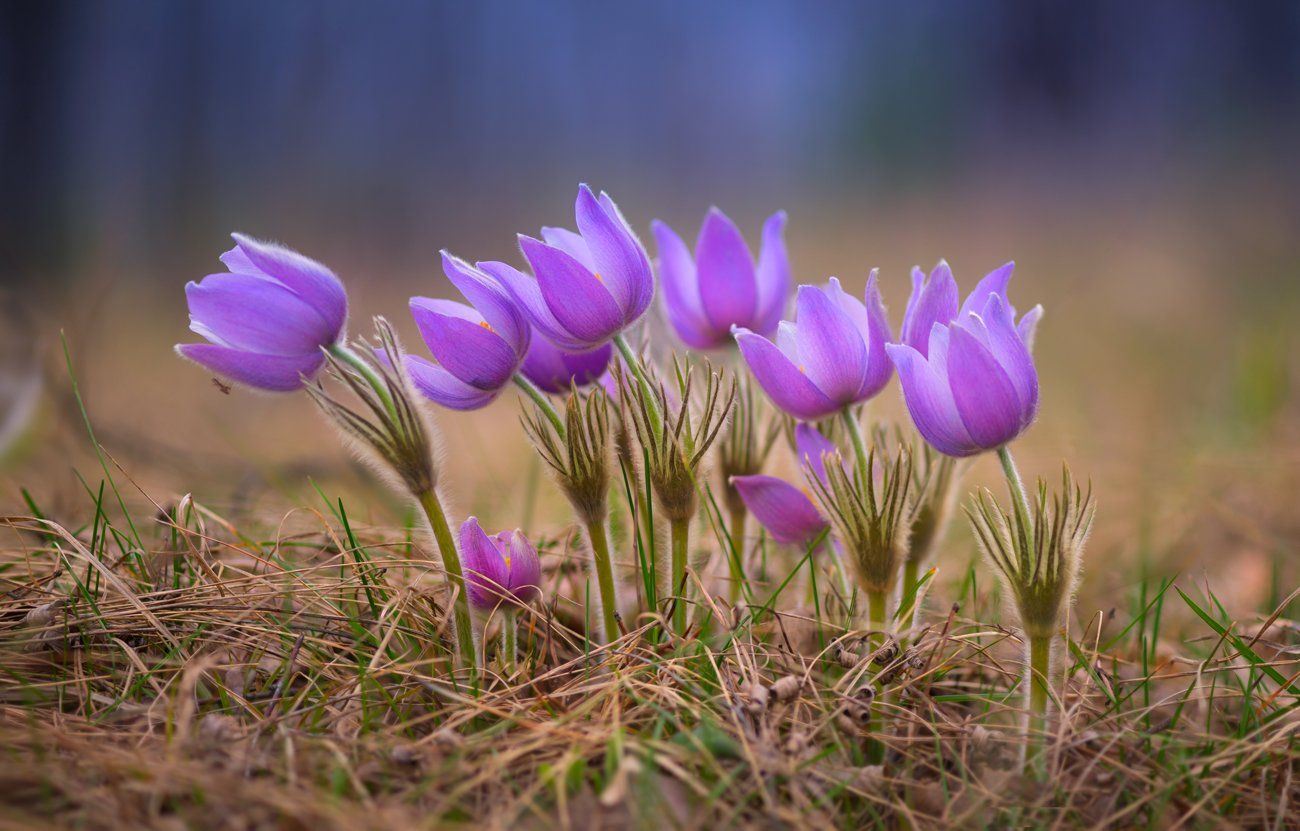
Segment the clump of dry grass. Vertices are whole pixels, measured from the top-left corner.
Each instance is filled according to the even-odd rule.
[[[1058,713],[1047,738],[1047,777],[1040,782],[1019,773],[1020,649],[1011,631],[962,613],[987,601],[974,586],[956,587],[952,608],[930,609],[907,639],[876,646],[822,604],[807,609],[777,564],[753,603],[734,606],[700,591],[695,626],[679,637],[652,612],[629,618],[624,636],[597,648],[582,636],[585,583],[564,540],[546,541],[547,604],[522,621],[523,662],[512,677],[491,666],[478,684],[452,670],[446,590],[423,546],[406,532],[355,528],[340,503],[307,524],[224,517],[186,498],[144,520],[110,512],[101,493],[81,528],[33,515],[6,517],[0,562],[0,817],[17,827],[49,823],[89,828],[421,828],[472,822],[483,827],[1158,827],[1187,826],[1294,827],[1298,626],[1278,616],[1238,626],[1205,590],[1152,583],[1126,627],[1098,616],[1070,635]],[[1161,624],[1165,604],[1185,606],[1195,624],[1173,634]],[[869,734],[871,706],[884,714],[884,729]]]

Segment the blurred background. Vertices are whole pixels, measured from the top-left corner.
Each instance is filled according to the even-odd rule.
[[[86,490],[102,478],[71,387],[60,331],[99,440],[122,471],[159,503],[189,491],[215,507],[256,504],[273,517],[312,500],[308,476],[335,488],[367,487],[306,400],[223,391],[170,352],[188,333],[182,285],[216,270],[231,229],[282,241],[330,265],[349,284],[355,330],[378,312],[397,320],[415,345],[404,302],[413,293],[449,296],[435,252],[520,262],[513,234],[569,223],[578,181],[611,191],[639,232],[661,217],[690,239],[710,204],[723,207],[755,241],[761,219],[780,207],[791,212],[788,240],[800,282],[837,275],[856,288],[877,265],[894,320],[901,319],[911,266],[948,258],[964,287],[1009,258],[1018,262],[1013,301],[1048,307],[1037,345],[1045,407],[1021,454],[1028,473],[1054,476],[1063,458],[1096,483],[1102,503],[1086,591],[1103,599],[1131,577],[1107,574],[1116,557],[1162,573],[1231,574],[1222,590],[1255,607],[1296,585],[1300,519],[1292,509],[1300,459],[1296,317],[1300,293],[1300,2],[1013,3],[529,2],[77,2],[0,2],[0,280],[6,324],[0,339],[0,511],[24,511],[23,488],[49,512],[84,513]],[[517,405],[505,399],[478,415],[439,415],[447,440],[447,476],[459,505],[494,526],[518,524],[537,468],[516,427]],[[873,412],[888,420],[900,415],[895,384]],[[374,523],[395,522],[393,512],[370,490]],[[994,464],[983,460],[968,481],[994,480]],[[970,556],[964,530],[954,532],[957,563]],[[561,510],[532,521],[563,524]]]

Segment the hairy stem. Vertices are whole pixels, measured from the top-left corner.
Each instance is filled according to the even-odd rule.
[[[663,414],[660,410],[658,398],[654,395],[652,383],[642,363],[626,340],[625,336],[620,333],[613,338],[613,342],[638,382],[643,396],[648,403],[651,425],[651,431],[656,438],[661,437],[663,430]]]
[[[747,513],[746,507],[742,503],[729,508],[729,532],[732,545],[731,555],[728,559],[730,575],[729,598],[731,605],[735,606],[740,599],[745,578],[744,565],[744,559],[746,548],[744,538]]]
[[[609,642],[617,639],[620,635],[618,624],[618,600],[607,533],[603,520],[586,524],[587,532],[592,548],[602,607],[602,630],[600,642]]]
[[[513,382],[536,403],[554,427],[561,441],[566,441],[566,430],[564,422],[547,396],[522,374],[516,373],[512,378]]]
[[[672,626],[679,635],[685,632],[687,622],[686,585],[685,579],[689,538],[690,519],[672,519],[671,524],[671,578],[670,591],[673,596],[673,617]]]
[[[417,495],[418,500],[428,519],[443,562],[444,569],[455,593],[453,616],[454,633],[463,664],[473,672],[477,673],[476,652],[464,577],[458,552],[441,503],[433,489]]]
[[[842,418],[848,429],[853,446],[856,459],[857,470],[861,476],[867,476],[867,453],[865,444],[858,419],[854,414],[851,407],[846,407],[841,412]]]
[[[1025,682],[1028,689],[1029,712],[1026,736],[1026,761],[1034,764],[1036,770],[1042,770],[1042,760],[1037,758],[1045,740],[1048,727],[1049,688],[1052,644],[1052,637],[1030,636],[1029,640]]]
[[[997,451],[1015,506],[1015,511],[1025,533],[1029,533],[1031,516],[1029,504],[1024,485],[1013,459],[1008,445],[1002,445]]]
[[[919,566],[918,562],[909,558],[904,563],[903,567],[902,598],[911,598],[911,609],[908,613],[906,619],[900,622],[900,627],[905,630],[912,629],[918,609],[916,593],[918,584]]]
[[[516,669],[517,643],[517,610],[511,606],[502,608],[502,640],[501,647],[503,668],[507,677],[513,676]]]

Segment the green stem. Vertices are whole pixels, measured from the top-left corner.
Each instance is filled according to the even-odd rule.
[[[1031,515],[1028,500],[1023,482],[1017,469],[1008,445],[1002,445],[997,451],[1015,505],[1015,509],[1025,533],[1029,532]]]
[[[523,375],[516,373],[512,378],[513,382],[534,401],[554,427],[561,441],[566,440],[566,430],[564,422],[547,396]]]
[[[385,382],[369,363],[343,342],[338,342],[327,348],[328,352],[340,361],[348,365],[364,378],[380,398],[391,415],[396,415],[396,407]]]
[[[507,677],[513,676],[516,669],[517,641],[517,613],[515,608],[502,606],[502,653],[503,667]]]
[[[1026,735],[1026,758],[1035,764],[1035,768],[1041,772],[1041,760],[1038,756],[1048,728],[1047,716],[1050,697],[1049,692],[1052,640],[1051,636],[1029,636],[1029,659],[1026,669],[1029,703],[1029,718]]]
[[[732,551],[729,560],[730,573],[729,600],[733,607],[737,604],[741,596],[745,578],[744,563],[744,558],[746,547],[744,539],[747,511],[744,505],[740,504],[729,507],[729,522]]]
[[[851,407],[847,407],[841,411],[841,415],[848,429],[854,449],[859,474],[864,477],[867,475],[867,453],[865,443],[857,417],[853,413]]]
[[[618,601],[606,528],[603,521],[587,523],[586,528],[592,548],[603,613],[602,642],[610,642],[619,638],[621,633],[618,624]]]
[[[476,653],[468,600],[460,558],[441,503],[433,489],[416,496],[428,519],[439,550],[447,577],[455,592],[455,603],[453,611],[454,632],[463,664],[473,672],[477,672]]]
[[[900,622],[904,630],[912,629],[917,611],[918,599],[916,595],[919,571],[919,563],[911,558],[904,561],[903,569],[902,598],[912,598],[911,602],[912,606],[906,620]]]
[[[689,519],[672,519],[671,524],[671,583],[669,589],[673,597],[674,608],[672,626],[679,635],[685,632],[687,620],[686,588],[685,579],[689,538]]]
[[[884,759],[885,745],[878,739],[884,728],[884,719],[880,709],[884,693],[884,684],[875,683],[876,696],[871,706],[868,730],[873,739],[868,746],[868,760],[873,764],[881,764]],[[878,633],[888,632],[888,592],[867,590],[868,613],[871,629]],[[885,634],[880,634],[871,640],[873,644],[881,645],[885,644]]]
[[[651,429],[656,439],[662,435],[663,427],[663,415],[659,407],[658,398],[654,395],[652,383],[642,363],[628,343],[624,335],[620,333],[613,338],[613,342],[637,380],[643,395],[647,402],[651,421]]]

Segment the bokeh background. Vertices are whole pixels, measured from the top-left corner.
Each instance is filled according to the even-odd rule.
[[[350,286],[356,329],[378,312],[397,320],[415,345],[404,304],[410,294],[450,295],[435,258],[444,246],[470,259],[518,259],[513,234],[569,222],[577,182],[610,190],[639,231],[657,216],[691,237],[709,204],[721,206],[750,234],[776,208],[791,212],[788,240],[801,282],[837,275],[857,288],[876,265],[895,321],[906,300],[909,267],[947,257],[966,286],[1009,258],[1018,262],[1012,300],[1048,307],[1037,345],[1045,406],[1021,453],[1027,473],[1054,476],[1063,458],[1094,481],[1102,503],[1083,601],[1104,609],[1148,573],[1207,576],[1231,603],[1258,609],[1298,584],[1300,430],[1296,320],[1300,291],[1300,4],[1292,2],[903,3],[299,2],[15,2],[0,2],[0,287],[3,291],[0,511],[24,511],[23,492],[75,526],[101,476],[72,391],[60,333],[110,469],[161,504],[189,491],[221,511],[255,507],[272,517],[319,500],[306,482],[361,492],[357,509],[377,524],[397,522],[399,508],[367,486],[306,400],[222,391],[169,350],[188,335],[182,285],[215,270],[231,229],[285,242],[332,266]],[[513,400],[471,416],[444,416],[447,477],[457,505],[495,525],[561,526],[533,460],[518,431]],[[971,546],[958,528],[947,561],[959,573]],[[900,415],[896,383],[873,410],[887,420]],[[967,481],[995,480],[994,464],[982,460]]]

